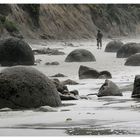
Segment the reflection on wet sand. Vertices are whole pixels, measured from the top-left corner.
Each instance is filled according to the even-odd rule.
[[[125,135],[134,134],[130,132],[125,130],[119,130],[115,129],[117,130],[113,129],[115,130],[109,129],[103,129],[89,128],[75,128],[71,129],[66,129],[66,133],[69,135]]]

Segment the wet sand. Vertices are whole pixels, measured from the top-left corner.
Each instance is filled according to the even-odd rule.
[[[76,101],[63,101],[62,103],[67,105],[61,107],[55,108],[58,112],[38,112],[34,110],[14,111],[0,111],[0,136],[10,136],[8,135],[20,136],[24,135],[29,136],[51,136],[80,135],[140,135],[140,100],[131,98],[132,90],[127,91],[127,90],[123,92],[123,97],[105,97],[99,98],[94,95],[89,96],[89,100],[83,99]],[[41,63],[34,67],[41,71],[48,76],[55,75],[53,74],[61,73],[67,76],[63,78],[59,78],[60,80],[71,79],[77,81],[80,85],[74,85],[68,86],[69,90],[77,89],[79,92],[79,94],[84,96],[93,93],[97,93],[100,86],[104,83],[104,79],[90,79],[78,80],[78,70],[80,65],[83,65],[91,67],[100,71],[107,70],[111,72],[113,77],[111,80],[116,83],[120,87],[125,86],[133,84],[135,75],[140,73],[140,67],[123,66],[126,59],[122,59],[116,58],[116,53],[108,53],[104,52],[105,45],[111,40],[109,39],[105,39],[107,40],[103,40],[103,46],[102,50],[97,50],[96,44],[96,40],[78,41],[70,41],[70,43],[73,43],[75,47],[65,46],[63,41],[51,42],[41,42],[41,41],[36,44],[30,43],[33,49],[46,47],[53,48],[57,48],[66,53],[66,55],[35,55],[36,59],[42,59]],[[77,48],[83,48],[91,51],[94,55],[96,59],[96,62],[66,63],[64,61],[68,53]],[[139,38],[123,38],[122,40],[125,44],[125,42],[139,42]],[[46,66],[45,63],[48,62],[52,62],[57,60],[61,65],[53,66]],[[0,70],[4,68],[5,67],[1,67]]]

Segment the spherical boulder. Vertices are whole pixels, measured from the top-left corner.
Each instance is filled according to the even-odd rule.
[[[60,106],[61,104],[60,96],[59,95],[55,86],[50,79],[49,79],[42,73],[34,68],[30,67],[22,66],[12,66],[14,67],[7,68],[3,70],[0,74],[0,100],[3,100],[2,102],[0,101],[0,108],[6,107],[13,108],[34,108],[46,105],[53,106]]]
[[[126,58],[134,54],[139,53],[140,53],[140,44],[136,43],[126,43],[128,44],[124,44],[117,52],[117,58]]]
[[[130,66],[140,66],[140,53],[138,53],[133,55],[129,57],[128,57],[125,63],[125,65]]]
[[[132,96],[134,98],[140,98],[140,75],[136,75],[135,77],[133,89]]]
[[[79,79],[83,79],[94,78],[95,79],[99,77],[100,74],[101,73],[96,70],[92,68],[91,68],[81,65],[78,72],[79,75]]]
[[[124,43],[118,40],[114,40],[110,42],[106,45],[105,52],[116,52],[120,49],[123,44]]]
[[[98,97],[107,96],[122,96],[122,94],[118,86],[113,82],[109,80],[105,80],[105,83],[101,86],[97,95]]]
[[[24,41],[20,39],[14,38],[10,38],[6,39],[0,40],[0,63],[2,66],[6,66],[23,65],[33,65],[34,63],[34,55],[30,46]]]
[[[96,60],[93,54],[89,51],[85,49],[76,49],[69,54],[68,55],[65,60],[65,62],[85,62],[92,61],[96,61]]]

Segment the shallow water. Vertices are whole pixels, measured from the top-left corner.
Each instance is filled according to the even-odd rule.
[[[89,100],[83,99],[76,101],[63,101],[64,106],[56,108],[58,112],[43,112],[34,110],[14,111],[9,110],[5,111],[0,110],[0,136],[4,135],[8,136],[10,135],[19,136],[23,135],[30,136],[45,136],[84,135],[140,135],[140,100],[131,98],[132,91],[124,91],[122,97],[105,97],[99,98],[94,95],[88,96]],[[64,46],[64,41],[54,42],[41,42],[41,41],[36,44],[30,44],[33,49],[43,47],[57,48],[66,53],[66,55],[51,56],[47,55],[35,55],[36,59],[42,59],[41,63],[34,67],[41,71],[48,76],[53,75],[57,73],[61,73],[68,76],[63,78],[59,78],[60,80],[71,79],[77,81],[80,85],[74,85],[68,86],[69,90],[77,89],[80,95],[84,96],[85,95],[97,93],[100,86],[104,83],[104,79],[90,79],[78,80],[78,70],[80,65],[92,67],[100,71],[107,70],[111,72],[113,77],[111,80],[121,87],[128,85],[133,84],[135,75],[140,73],[140,67],[124,66],[125,59],[120,59],[116,58],[116,53],[105,53],[104,50],[105,45],[111,40],[108,39],[103,41],[103,50],[96,50],[96,40],[82,41],[71,41],[76,47]],[[90,50],[95,56],[97,62],[67,63],[64,62],[65,58],[69,52],[77,48],[84,48]],[[125,42],[139,42],[139,38],[123,38],[122,41]],[[57,60],[61,65],[53,66],[46,66],[45,63],[48,62],[52,62]],[[1,67],[0,70],[1,70],[5,67]]]

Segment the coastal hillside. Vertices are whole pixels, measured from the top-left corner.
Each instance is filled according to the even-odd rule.
[[[106,37],[119,36],[124,36],[138,34],[140,33],[140,5],[113,4],[85,4],[87,5],[79,4],[0,4],[0,36],[1,38],[9,36],[15,36],[20,38],[25,37],[23,38],[36,39],[84,39],[95,38],[97,29],[100,29]]]

